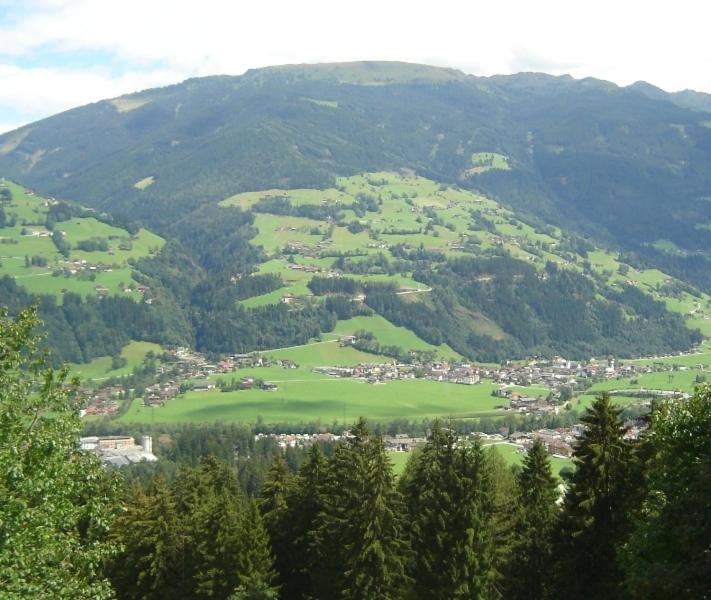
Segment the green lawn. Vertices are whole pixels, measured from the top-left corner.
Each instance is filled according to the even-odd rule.
[[[689,367],[694,367],[701,365],[706,369],[711,369],[711,351],[702,351],[697,353],[666,357],[643,359],[635,360],[630,362],[641,365],[651,365],[655,364],[672,365],[679,365]]]
[[[402,452],[388,451],[387,454],[388,457],[393,466],[393,471],[396,477],[401,475],[404,471],[408,461],[413,454],[413,452]]]
[[[668,390],[672,391],[679,390],[685,392],[692,392],[695,385],[695,379],[697,375],[704,375],[704,372],[693,369],[683,371],[659,372],[641,374],[629,379],[614,379],[603,381],[592,386],[586,391],[594,395],[595,392],[607,390],[646,389]],[[631,383],[632,378],[638,383]]]
[[[423,341],[407,328],[396,326],[379,315],[374,315],[367,317],[357,317],[343,321],[339,321],[334,331],[330,335],[340,336],[352,334],[359,330],[365,330],[373,333],[381,345],[394,345],[406,350],[430,350],[445,358],[452,359],[462,358],[446,344],[438,347]]]
[[[521,464],[525,455],[521,446],[507,442],[498,442],[491,444],[487,444],[487,446],[501,455],[507,463],[511,465],[516,464]],[[550,456],[552,470],[554,475],[559,477],[562,469],[566,467],[573,467],[573,459]]]

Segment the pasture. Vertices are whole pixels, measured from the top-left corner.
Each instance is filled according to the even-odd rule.
[[[121,350],[121,355],[126,361],[126,365],[118,369],[112,369],[112,360],[111,356],[97,357],[89,363],[81,364],[70,364],[71,375],[79,377],[83,381],[92,380],[96,381],[113,377],[119,377],[131,373],[134,367],[139,366],[144,360],[149,350],[159,355],[162,351],[161,345],[149,342],[132,341]]]
[[[525,452],[521,446],[507,442],[498,442],[490,444],[484,444],[490,449],[499,453],[509,465],[520,465],[525,457]],[[565,467],[573,468],[573,461],[569,458],[554,456],[549,456],[553,473],[556,477],[560,477],[560,471]]]
[[[549,260],[581,272],[586,260],[596,273],[605,277],[610,285],[632,284],[665,303],[669,310],[683,314],[688,328],[698,328],[707,336],[711,336],[711,298],[704,294],[695,299],[685,291],[679,298],[660,295],[659,288],[672,279],[656,269],[638,270],[627,266],[624,275],[620,273],[621,264],[613,251],[601,249],[589,252],[587,256],[557,253],[556,247],[564,239],[560,228],[546,228],[544,233],[516,218],[513,212],[493,200],[455,186],[440,184],[406,171],[365,173],[336,179],[336,186],[326,189],[273,189],[241,193],[222,201],[220,205],[251,209],[263,198],[285,198],[294,206],[336,206],[340,208],[340,220],[336,223],[301,217],[257,213],[254,226],[260,231],[251,243],[264,249],[271,259],[259,267],[259,273],[273,273],[281,275],[285,285],[279,290],[241,301],[244,306],[255,307],[278,303],[287,294],[303,298],[310,296],[307,284],[312,276],[333,271],[336,258],[344,255],[346,263],[356,263],[379,254],[389,255],[392,248],[399,245],[409,249],[419,248],[453,257],[480,253],[499,245],[515,257],[528,262],[541,271]],[[493,169],[511,169],[510,161],[506,156],[493,152],[480,152],[472,155],[472,172],[478,173]],[[403,287],[417,288],[421,285],[411,279],[411,272],[380,276]],[[317,274],[290,268],[289,262],[321,269]],[[353,207],[367,199],[370,208],[356,215]],[[377,276],[343,274],[364,279]],[[284,252],[288,247],[289,259]]]
[[[374,421],[381,421],[402,418],[416,419],[447,418],[469,418],[496,414],[496,407],[502,403],[501,399],[490,396],[495,384],[486,383],[473,386],[440,383],[428,380],[405,380],[373,385],[351,378],[338,379],[324,376],[300,381],[296,380],[279,382],[277,391],[249,390],[226,392],[212,390],[201,392],[191,392],[168,402],[160,408],[147,408],[134,400],[128,412],[119,419],[125,422],[162,422],[166,423],[231,421],[253,423],[261,420],[271,423],[339,422],[348,423],[361,416]]]
[[[108,224],[93,217],[74,218],[56,223],[54,229],[69,248],[68,256],[62,255],[45,226],[48,210],[54,201],[40,197],[11,182],[4,182],[5,186],[12,192],[12,200],[3,206],[7,218],[15,224],[0,229],[0,276],[7,275],[14,277],[17,283],[31,293],[55,295],[60,301],[63,293],[72,292],[84,296],[101,294],[130,296],[140,301],[142,294],[130,287],[133,282],[131,261],[157,253],[165,242],[162,238],[145,229],[141,229],[134,235],[123,229]]]

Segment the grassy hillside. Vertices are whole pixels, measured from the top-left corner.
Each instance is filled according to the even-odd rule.
[[[589,276],[606,288],[623,291],[630,286],[663,303],[669,311],[681,314],[688,329],[699,329],[708,335],[711,331],[711,298],[657,269],[636,268],[626,263],[619,253],[583,244],[559,228],[539,223],[530,224],[518,213],[489,198],[458,187],[440,184],[408,171],[367,173],[337,178],[335,187],[323,189],[274,189],[237,194],[221,202],[221,206],[255,212],[254,226],[258,232],[249,242],[265,251],[265,261],[257,266],[257,273],[279,275],[283,284],[281,288],[240,301],[247,308],[279,303],[288,297],[308,303],[313,295],[308,283],[315,277],[347,277],[363,283],[385,281],[394,282],[402,298],[410,302],[428,302],[429,286],[412,278],[416,262],[403,262],[399,269],[382,272],[381,257],[399,258],[418,253],[431,253],[429,259],[447,260],[475,256],[483,257],[503,253],[531,265],[543,276],[547,264],[553,263],[564,269]],[[461,318],[475,323],[474,331],[498,339],[507,337],[495,323],[481,315],[462,310]],[[432,349],[432,345],[422,341],[404,340],[388,331],[373,332],[380,342],[416,349]],[[490,168],[509,168],[505,158],[495,154],[477,156],[478,162],[490,163]],[[284,213],[313,214],[313,218]],[[379,325],[370,320],[371,328],[380,329]],[[347,333],[340,325],[337,331]]]
[[[0,204],[5,216],[5,227],[0,228],[0,276],[9,275],[30,293],[55,295],[60,301],[64,292],[73,292],[85,296],[120,295],[140,300],[144,295],[133,278],[134,269],[132,265],[136,260],[156,254],[165,243],[162,238],[143,228],[132,234],[124,229],[90,217],[72,217],[67,220],[48,222],[48,213],[56,201],[39,196],[10,181],[2,181],[0,190],[9,190],[11,199]],[[66,252],[62,253],[55,239],[57,235]]]

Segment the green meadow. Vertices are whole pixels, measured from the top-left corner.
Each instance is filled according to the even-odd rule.
[[[486,444],[488,448],[499,453],[509,465],[517,465],[521,464],[525,455],[521,446],[507,442],[497,442],[499,443]],[[560,477],[560,471],[565,467],[573,468],[573,459],[554,456],[550,456],[552,471],[555,476]]]
[[[122,349],[121,355],[126,361],[126,365],[118,369],[112,369],[112,356],[97,357],[89,363],[81,364],[70,364],[71,374],[78,377],[83,381],[92,380],[96,381],[130,374],[135,367],[140,365],[144,360],[149,350],[159,355],[162,351],[161,345],[149,342],[132,341]]]
[[[350,378],[340,379],[325,377],[279,382],[277,391],[247,390],[232,392],[213,390],[202,392],[191,392],[168,402],[160,408],[146,408],[139,402],[133,402],[129,410],[120,419],[125,422],[205,422],[224,421],[297,423],[302,422],[347,423],[361,416],[374,420],[442,418],[465,418],[492,415],[503,400],[490,396],[495,384],[481,384],[473,386],[440,383],[427,380],[404,380],[374,385]]]
[[[461,356],[445,344],[437,347],[422,340],[407,328],[396,326],[379,315],[364,317],[357,317],[343,321],[339,321],[334,331],[328,335],[340,336],[353,334],[359,330],[365,330],[373,333],[381,345],[394,345],[407,350],[433,351],[443,358],[459,360]]]
[[[485,447],[491,452],[496,452],[510,465],[521,465],[525,455],[522,446],[506,442],[497,442],[493,443],[484,443]],[[408,462],[415,452],[394,452],[390,451],[387,455],[393,466],[393,471],[396,476],[401,476],[406,467]],[[573,459],[554,456],[549,456],[553,473],[556,477],[560,477],[560,472],[564,467],[573,468]]]
[[[69,256],[65,257],[59,252],[45,226],[48,210],[53,200],[40,197],[11,182],[2,184],[12,191],[12,201],[3,206],[7,218],[15,220],[15,226],[0,228],[0,276],[9,275],[20,285],[32,293],[56,295],[60,300],[63,293],[72,292],[85,296],[97,294],[97,288],[110,295],[127,295],[139,300],[142,295],[135,291],[126,291],[133,282],[131,262],[158,252],[164,243],[162,238],[143,228],[133,235],[121,228],[109,225],[93,217],[76,218],[56,223],[54,230],[60,232],[65,242],[70,248]],[[81,250],[79,246],[91,241],[97,249]],[[26,265],[33,256],[46,262],[36,265]]]
[[[294,206],[340,206],[342,216],[338,226],[314,219],[260,213],[256,215],[255,226],[259,233],[250,242],[264,249],[271,259],[259,266],[258,272],[279,274],[285,285],[277,291],[241,301],[246,308],[278,303],[288,294],[303,299],[311,297],[307,283],[315,274],[289,269],[289,263],[316,266],[328,273],[339,254],[351,264],[379,254],[389,255],[389,249],[397,244],[410,249],[421,248],[453,257],[479,253],[496,246],[503,247],[514,257],[528,262],[541,271],[549,261],[580,271],[586,266],[607,279],[609,285],[634,285],[663,302],[669,310],[683,314],[687,327],[700,329],[705,336],[711,337],[711,297],[703,293],[696,298],[683,291],[680,296],[661,295],[660,289],[673,279],[657,269],[638,270],[620,263],[615,252],[603,249],[592,250],[586,257],[568,252],[563,256],[556,249],[564,235],[559,228],[548,228],[543,232],[516,218],[513,212],[493,200],[455,186],[443,185],[407,171],[366,173],[336,179],[336,186],[326,189],[271,189],[241,193],[222,201],[220,205],[251,209],[263,198],[286,198]],[[494,169],[511,169],[509,157],[493,152],[479,152],[472,155],[472,166],[464,175],[470,176]],[[381,277],[405,288],[420,288],[421,284],[411,279],[411,272]],[[377,207],[357,216],[350,207],[360,198],[369,198]],[[344,225],[357,222],[364,231],[350,230]],[[350,277],[374,280],[375,276],[345,274]],[[287,247],[291,248],[288,261],[284,251]]]
[[[126,422],[212,422],[216,420],[254,422],[261,418],[266,422],[294,423],[317,421],[328,423],[335,421],[348,422],[360,416],[375,420],[389,420],[397,418],[420,419],[438,417],[466,418],[497,414],[497,408],[507,402],[490,394],[497,385],[486,383],[470,386],[436,382],[428,380],[402,380],[379,384],[369,384],[359,379],[331,377],[311,370],[317,366],[343,366],[371,362],[385,362],[391,359],[361,352],[351,347],[341,347],[335,339],[289,348],[262,352],[272,359],[291,359],[299,368],[287,369],[277,366],[241,369],[229,374],[213,376],[211,380],[252,377],[275,383],[279,386],[275,392],[255,389],[227,392],[213,390],[187,393],[158,408],[147,408],[135,400],[130,409],[121,419]]]

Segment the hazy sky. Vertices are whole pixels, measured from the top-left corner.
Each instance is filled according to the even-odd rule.
[[[643,79],[670,91],[688,88],[711,92],[711,3],[706,0],[645,1],[631,0],[537,0],[438,0],[429,2],[390,0],[225,0],[0,0],[0,132],[87,102],[207,74],[241,74],[248,68],[288,63],[360,60],[399,60],[453,67],[478,75],[531,71],[599,77],[624,85]]]

